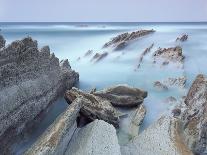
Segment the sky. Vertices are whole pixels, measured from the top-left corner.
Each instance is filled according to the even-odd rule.
[[[207,21],[207,0],[0,0],[0,22],[192,22]]]

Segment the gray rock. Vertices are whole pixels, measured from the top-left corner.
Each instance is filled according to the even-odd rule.
[[[120,50],[127,46],[130,41],[134,40],[147,35],[152,33],[156,31],[153,30],[137,30],[139,31],[135,31],[130,33],[124,33],[117,36],[111,39],[111,41],[107,42],[103,47],[103,48],[110,47],[110,46],[114,47],[115,50]]]
[[[5,47],[6,41],[2,35],[0,35],[0,49],[4,47]]]
[[[187,105],[187,109],[185,110],[183,116],[182,116],[184,123],[185,121],[184,128],[184,133],[186,142],[188,145],[193,151],[196,154],[206,155],[207,153],[207,80],[205,76],[203,75],[198,75],[192,85],[189,91],[185,100],[185,104]]]
[[[94,94],[87,93],[77,89],[78,88],[72,88],[72,89],[66,92],[65,94],[65,98],[66,100],[69,104],[77,98],[79,97],[83,97],[84,99],[83,108],[81,109],[81,113],[86,117],[92,120],[99,119],[101,119],[109,123],[115,125],[113,126],[118,127],[119,125],[119,116],[122,114],[114,108],[109,101],[102,98],[98,96],[92,95]]]
[[[130,87],[127,85],[118,85],[111,87],[101,91],[97,91],[94,93],[93,94],[97,96],[99,96],[110,101],[113,106],[126,107],[134,107],[140,105],[147,96],[147,92],[139,89],[138,88],[134,88]]]
[[[76,120],[79,114],[80,110],[82,106],[82,100],[81,98],[77,98],[66,110],[66,111],[57,118],[54,122],[41,136],[30,149],[25,152],[25,155],[63,155],[65,152],[72,137],[74,133],[77,128],[77,125]]]
[[[182,35],[181,37],[177,37],[176,41],[180,41],[183,42],[187,40],[188,39],[188,35],[186,34]]]
[[[154,86],[153,84],[154,88],[156,88],[158,90],[163,90],[161,91],[166,90],[164,91],[168,90],[168,87],[159,81],[154,82]]]
[[[121,149],[122,155],[193,155],[193,154],[188,148],[183,141],[181,137],[180,130],[179,125],[180,127],[180,122],[178,119],[169,117],[170,116],[164,116],[166,117],[161,117],[158,121],[145,130],[139,135],[134,138],[131,142],[125,146],[124,145]]]
[[[100,61],[106,57],[107,57],[108,53],[109,52],[105,52],[103,53],[99,54],[101,53],[96,53],[91,60],[92,61],[96,62],[95,63]]]
[[[121,155],[120,150],[120,146],[119,146],[115,128],[111,125],[101,120],[96,120],[81,129],[72,137],[72,138],[65,153],[65,155]]]
[[[26,123],[32,121],[40,112],[48,107],[50,103],[54,101],[57,97],[63,94],[66,89],[69,89],[78,81],[79,77],[78,73],[64,66],[60,67],[58,58],[56,58],[54,54],[50,54],[49,46],[43,47],[40,51],[38,48],[37,41],[33,40],[29,37],[28,37],[21,40],[12,42],[11,44],[4,48],[0,50],[0,112],[0,142],[3,147],[0,148],[0,151],[8,146],[6,145],[7,137],[9,137],[13,134],[15,135],[20,133],[24,127]]]
[[[184,88],[186,84],[187,79],[186,76],[183,76],[179,77],[175,77],[177,78],[171,77],[169,78],[163,81],[163,83],[168,86],[169,86],[173,87],[171,86],[182,88]]]
[[[88,50],[84,55],[84,57],[90,56],[93,52],[93,50]]]

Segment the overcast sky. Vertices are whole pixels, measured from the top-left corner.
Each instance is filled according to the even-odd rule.
[[[182,21],[207,21],[207,0],[0,0],[0,22],[15,21],[32,21],[36,22],[41,21],[49,22],[47,21],[56,22],[60,21],[67,22],[108,22],[124,21],[129,22],[159,22]]]

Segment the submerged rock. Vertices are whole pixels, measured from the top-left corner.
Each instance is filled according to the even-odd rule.
[[[172,78],[168,78],[168,79],[163,81],[164,84],[168,86],[175,86],[180,88],[184,88],[186,84],[187,79],[186,76],[180,76],[182,77]]]
[[[161,61],[166,64],[164,65],[168,64],[164,62],[168,62],[179,63],[181,63],[182,65],[184,58],[182,51],[182,48],[179,46],[175,46],[177,47],[165,48],[160,48],[156,51],[155,52],[153,56],[154,56],[154,60],[155,62],[160,61]]]
[[[115,128],[111,125],[101,120],[96,120],[82,128],[78,131],[75,134],[69,144],[66,153],[65,151],[65,155],[121,155],[120,148],[116,134],[116,132]]]
[[[91,61],[98,62],[103,59],[108,55],[108,52],[105,52],[101,54],[100,53],[96,53],[91,60]]]
[[[112,40],[108,42],[102,47],[105,48],[110,46],[114,47],[115,50],[120,50],[126,47],[130,41],[131,41],[144,36],[152,33],[156,31],[153,30],[138,30],[140,31],[136,31],[129,33],[128,32],[126,33],[121,34],[111,39]]]
[[[77,128],[77,124],[76,120],[79,114],[80,110],[82,106],[82,100],[81,98],[77,98],[66,110],[66,111],[57,118],[54,122],[40,137],[31,148],[24,153],[26,155],[63,155],[68,147],[68,145],[74,133]]]
[[[193,153],[187,148],[180,135],[180,125],[179,127],[180,122],[178,119],[165,116],[167,117],[162,117],[156,122],[148,128],[145,130],[139,135],[134,138],[130,143],[125,146],[121,147],[122,155],[155,155],[153,154],[160,155],[193,155]]]
[[[192,149],[195,154],[198,154],[205,155],[207,151],[207,78],[203,75],[198,75],[192,85],[189,91],[185,100],[185,105],[186,103],[187,108],[184,112],[183,117],[182,116],[184,123],[185,121],[184,128],[184,133],[186,142],[191,149]]]
[[[154,85],[153,85],[156,89],[161,90],[168,90],[168,87],[159,81],[154,82]]]
[[[115,125],[113,126],[118,127],[119,125],[119,116],[122,114],[114,108],[109,101],[102,98],[98,96],[88,93],[86,93],[76,88],[72,88],[72,89],[66,92],[65,94],[65,98],[69,104],[77,98],[81,97],[84,98],[83,107],[81,110],[81,113],[86,117],[92,119],[90,120],[101,119],[109,123]]]
[[[177,37],[176,41],[180,41],[183,42],[187,40],[188,39],[188,35],[186,34],[182,35],[181,37]]]
[[[58,58],[54,54],[50,54],[50,50],[48,46],[43,47],[40,51],[38,48],[37,41],[36,41],[29,37],[28,37],[21,40],[12,42],[11,44],[4,48],[0,50],[0,112],[0,141],[2,147],[0,149],[6,149],[7,147],[6,140],[11,141],[11,135],[15,134],[19,134],[23,129],[26,123],[33,120],[40,112],[48,107],[49,103],[53,102],[53,101],[67,89],[69,89],[79,80],[79,74],[70,69],[68,62],[69,61],[65,61],[61,67]]]
[[[118,85],[116,86],[102,90],[103,91],[97,91],[93,93],[94,95],[99,96],[110,101],[113,106],[126,107],[132,107],[140,105],[142,102],[143,104],[144,98],[148,97],[147,96],[147,92],[139,89],[138,88],[134,88],[130,87],[127,85]]]
[[[5,47],[6,41],[2,35],[0,35],[0,49],[4,47]]]
[[[93,52],[93,50],[89,50],[85,53],[84,57],[90,56]]]

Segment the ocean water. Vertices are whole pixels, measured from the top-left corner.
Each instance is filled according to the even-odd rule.
[[[207,46],[206,42],[207,38],[207,23],[0,23],[1,34],[3,34],[6,39],[8,44],[14,40],[20,39],[26,36],[30,36],[34,39],[38,41],[39,48],[45,45],[49,45],[52,53],[53,51],[59,59],[68,59],[73,69],[80,73],[80,79],[79,88],[87,91],[95,87],[100,89],[117,84],[127,84],[148,91],[148,96],[144,101],[147,111],[141,130],[143,130],[158,119],[162,114],[168,112],[172,105],[165,102],[165,98],[172,96],[178,99],[185,95],[196,75],[200,73],[207,74]],[[33,132],[27,135],[25,139],[14,145],[14,151],[16,154],[20,154],[34,142],[39,136],[67,106],[65,101],[63,99],[59,99],[48,112],[43,121]],[[184,55],[185,55],[184,68],[177,68],[172,66],[162,67],[152,63],[152,55],[154,51],[160,47],[173,47],[177,45],[182,46]],[[121,33],[134,31],[140,29],[154,29],[156,32],[147,36],[143,37],[132,42],[123,50],[114,52],[111,48],[102,49],[102,46],[113,37]],[[176,88],[171,88],[167,91],[158,91],[153,86],[153,82],[166,79],[170,77],[179,77],[182,76],[187,76],[187,84],[184,89]],[[98,63],[90,62],[92,56],[84,57],[84,55],[88,50],[92,50],[96,53],[108,52],[110,54],[104,59]],[[121,129],[117,131],[119,137],[119,141],[121,144],[128,140],[127,133],[128,129],[127,129],[129,120],[126,117],[121,124]],[[151,53],[144,58],[139,70],[135,71],[136,66],[138,63],[139,57],[145,48],[149,47],[154,42],[154,46]],[[184,42],[175,42],[177,37],[185,33],[189,35],[188,41]],[[57,108],[60,104],[62,108]]]

